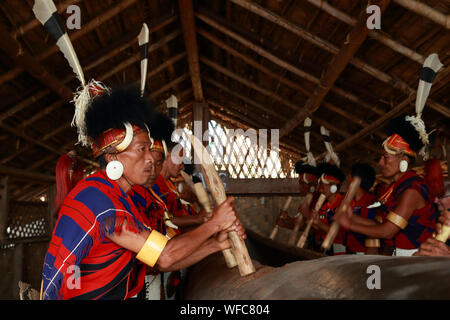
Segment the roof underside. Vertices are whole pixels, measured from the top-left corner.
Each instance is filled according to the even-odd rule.
[[[330,130],[332,142],[345,167],[358,160],[376,162],[385,124],[392,117],[413,112],[418,79],[423,60],[431,53],[437,53],[444,67],[438,74],[423,114],[428,132],[437,127],[441,141],[450,136],[447,124],[450,115],[449,98],[450,31],[437,20],[411,11],[403,4],[414,0],[370,1],[387,6],[381,17],[381,29],[361,36],[364,31],[360,24],[368,2],[348,0],[320,1],[311,0],[299,1],[277,0],[254,1],[234,0],[225,1],[211,0],[194,1],[191,8],[188,1],[99,0],[54,0],[64,20],[71,15],[66,13],[68,4],[77,4],[81,10],[81,29],[68,31],[87,79],[94,78],[110,86],[140,81],[139,47],[136,38],[144,21],[150,26],[149,64],[146,94],[163,112],[165,99],[174,93],[178,99],[180,125],[192,121],[193,102],[207,102],[212,112],[212,118],[230,127],[281,128],[281,148],[301,158],[305,153],[302,115],[310,113],[312,120],[311,150],[317,157],[325,152],[319,128],[322,124]],[[73,106],[62,92],[67,89],[74,91],[80,84],[52,39],[34,17],[32,12],[33,0],[18,1],[8,0],[0,2],[0,27],[8,38],[0,47],[0,167],[18,169],[49,176],[53,175],[58,156],[73,148],[76,141],[76,130],[70,126],[73,114]],[[27,200],[37,196],[51,182],[16,175],[10,177],[10,195],[16,199]],[[45,75],[33,73],[4,47],[7,43],[18,43],[22,51],[29,54],[31,63],[41,66],[56,82],[58,90],[46,80]],[[449,21],[450,2],[435,0],[420,1]],[[92,159],[89,150],[74,146],[89,165]],[[362,36],[360,46],[353,40]]]

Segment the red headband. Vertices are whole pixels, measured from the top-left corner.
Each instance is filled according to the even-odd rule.
[[[384,141],[383,144],[384,147],[387,152],[392,154],[393,153],[397,154],[402,152],[413,157],[416,157],[416,153],[412,150],[411,150],[409,145],[401,136],[397,134],[393,134]]]
[[[124,150],[117,150],[116,147],[118,145],[124,140],[126,133],[125,129],[112,128],[107,130],[101,134],[99,136],[96,140],[92,145],[94,159],[98,157],[105,153],[118,153]],[[138,131],[142,129],[134,125],[132,125],[133,133],[133,137]]]
[[[325,174],[322,174],[321,177],[321,181],[325,184],[339,184],[341,183],[340,180],[333,176]]]

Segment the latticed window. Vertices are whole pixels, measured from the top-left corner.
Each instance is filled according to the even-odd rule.
[[[208,123],[208,133],[202,137],[209,140],[207,148],[214,162],[215,166],[218,171],[227,172],[230,178],[238,179],[243,178],[292,178],[296,176],[294,169],[295,160],[288,154],[283,152],[278,149],[278,140],[275,144],[267,139],[267,130],[259,130],[249,129],[245,131],[241,129],[230,129],[220,124],[213,120]],[[192,129],[187,126],[182,129],[178,129],[175,139],[180,142],[185,151],[185,156],[192,159],[192,148],[188,137],[193,134]]]

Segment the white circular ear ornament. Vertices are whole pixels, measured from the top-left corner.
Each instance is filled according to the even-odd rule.
[[[403,173],[407,171],[408,167],[408,162],[405,160],[401,160],[399,166],[400,173],[401,172]]]
[[[335,193],[337,192],[337,186],[335,185],[331,185],[330,188],[330,192],[334,194]]]
[[[109,162],[106,167],[106,173],[109,179],[114,180],[118,180],[122,175],[124,170],[123,165],[120,161],[116,160]]]

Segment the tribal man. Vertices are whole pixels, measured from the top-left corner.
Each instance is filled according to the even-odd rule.
[[[127,193],[133,185],[146,183],[152,169],[152,156],[150,150],[152,137],[164,136],[163,132],[157,132],[155,121],[156,117],[148,102],[142,98],[137,88],[119,88],[93,99],[89,104],[85,114],[84,138],[91,142],[95,157],[99,162],[101,170],[78,183],[63,202],[45,259],[43,275],[44,299],[127,299],[138,293],[143,287],[146,265],[165,271],[182,269],[202,259],[209,254],[231,247],[225,232],[235,230],[236,214],[232,205],[233,198],[229,198],[217,208],[210,220],[191,232],[169,239],[158,231],[152,229],[148,220],[137,208]]]

